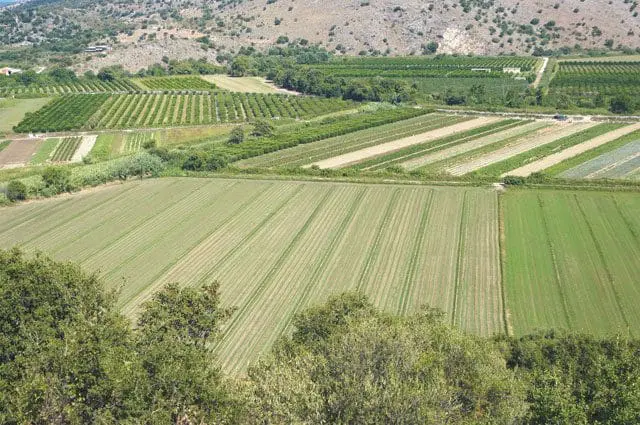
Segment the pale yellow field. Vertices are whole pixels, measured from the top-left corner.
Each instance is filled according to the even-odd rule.
[[[13,126],[19,123],[27,112],[34,112],[50,101],[50,98],[37,98],[33,99],[4,99],[0,100],[0,132],[8,132],[12,131]]]
[[[279,91],[274,87],[266,83],[262,78],[256,77],[232,77],[225,75],[206,75],[201,78],[214,84],[219,88],[235,92],[256,93],[278,93]]]

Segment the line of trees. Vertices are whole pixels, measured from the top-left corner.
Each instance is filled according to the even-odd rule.
[[[638,423],[640,419],[640,342],[621,337],[599,338],[551,331],[518,338],[504,336],[490,339],[467,335],[445,323],[441,312],[427,308],[403,318],[378,311],[362,294],[343,294],[295,316],[293,333],[280,339],[269,353],[242,377],[227,377],[216,365],[213,348],[220,339],[221,327],[234,311],[221,305],[218,285],[212,282],[198,289],[171,284],[162,289],[140,308],[134,326],[117,311],[115,293],[105,292],[98,276],[83,272],[76,264],[56,262],[40,254],[28,256],[16,249],[0,252],[0,420],[4,424],[141,423],[209,424],[374,423],[521,424]]]

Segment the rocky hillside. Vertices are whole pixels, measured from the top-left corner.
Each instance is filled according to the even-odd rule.
[[[424,52],[492,54],[507,53],[532,54],[536,49],[555,50],[562,47],[601,48],[640,48],[640,21],[635,1],[627,0],[387,0],[170,0],[34,0],[25,4],[2,9],[0,15],[0,41],[4,46],[43,45],[59,51],[78,49],[89,43],[106,43],[115,47],[107,56],[80,57],[86,67],[93,68],[112,63],[122,63],[132,71],[161,60],[163,56],[179,59],[189,57],[219,59],[243,46],[267,47],[290,40],[301,39],[322,45],[341,54],[388,54],[393,55],[420,54]]]

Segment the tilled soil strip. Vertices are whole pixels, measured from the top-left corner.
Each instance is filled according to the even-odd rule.
[[[589,124],[560,124],[532,135],[524,138],[495,151],[485,154],[462,163],[460,163],[446,169],[447,172],[455,176],[460,176],[521,154],[537,147],[542,146],[584,130],[595,125],[594,122]]]
[[[582,153],[596,148],[640,129],[640,123],[636,123],[613,131],[597,137],[585,142],[568,148],[564,150],[551,155],[504,174],[525,177],[530,175],[531,173],[541,171]]]
[[[83,136],[80,144],[78,148],[72,157],[71,162],[82,162],[83,157],[87,156],[95,144],[98,136],[96,135],[91,135],[87,136]]]
[[[499,121],[503,118],[495,117],[482,117],[421,134],[404,138],[341,155],[321,161],[316,162],[307,166],[316,165],[320,168],[324,169],[329,168],[341,168],[361,161],[373,157],[389,153],[414,145],[423,143],[469,130],[495,122]]]

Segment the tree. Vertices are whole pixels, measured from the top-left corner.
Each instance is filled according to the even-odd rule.
[[[236,77],[241,77],[249,74],[251,66],[251,59],[247,56],[236,56],[231,64],[230,69],[230,75]]]
[[[117,312],[115,294],[105,292],[97,275],[88,275],[71,263],[60,263],[38,254],[28,257],[18,250],[0,251],[0,384],[0,423],[22,423],[64,424],[75,423],[215,423],[232,421],[235,408],[208,346],[219,337],[221,323],[229,317],[230,310],[221,307],[217,284],[206,285],[201,289],[181,289],[176,285],[170,285],[160,290],[141,310],[136,329],[132,329],[128,321]]]
[[[435,54],[439,48],[439,44],[438,43],[434,41],[430,41],[425,45],[423,45],[423,53],[426,55]]]
[[[7,190],[6,194],[8,199],[13,202],[18,201],[25,200],[27,197],[27,189],[26,185],[22,182],[18,180],[11,180],[7,186]]]
[[[265,120],[258,120],[253,124],[253,129],[251,133],[252,136],[260,137],[267,136],[272,136],[274,131],[274,126]]]
[[[49,167],[44,170],[42,176],[43,182],[46,188],[52,190],[55,194],[65,192],[71,190],[71,172],[69,169],[61,167]]]
[[[442,314],[433,310],[424,310],[410,317],[393,317],[377,311],[362,295],[348,294],[330,300],[326,305],[303,313],[294,320],[295,329],[292,336],[281,340],[271,356],[249,370],[248,407],[247,423],[386,423],[511,424],[523,417],[526,411],[523,388],[506,366],[500,354],[490,342],[462,334],[444,324]]]
[[[630,96],[626,94],[622,94],[615,97],[610,100],[610,105],[609,110],[614,113],[619,114],[631,113],[634,109],[633,101]]]
[[[244,140],[244,129],[241,127],[235,127],[231,132],[229,136],[228,143],[231,144],[239,144],[243,142]]]

